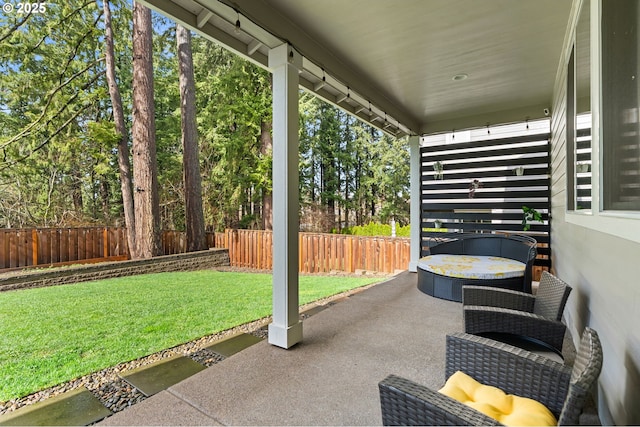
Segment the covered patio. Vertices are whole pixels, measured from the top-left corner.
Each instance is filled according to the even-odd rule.
[[[289,390],[306,397],[308,415],[317,414],[314,403],[328,401],[321,411],[328,424],[378,424],[377,409],[357,409],[357,405],[376,405],[375,390],[358,381],[391,370],[428,385],[439,384],[442,360],[421,357],[421,349],[443,346],[444,333],[461,329],[453,313],[460,307],[438,299],[433,308],[408,285],[403,306],[395,306],[394,288],[384,285],[371,292],[390,292],[388,302],[366,303],[365,294],[354,298],[361,316],[325,318],[337,307],[303,323],[298,320],[298,194],[298,94],[301,87],[394,137],[408,136],[411,155],[411,271],[415,271],[423,236],[421,212],[422,178],[420,150],[422,136],[473,128],[490,130],[492,125],[550,118],[549,174],[551,201],[549,212],[552,272],[573,286],[564,317],[574,342],[586,325],[598,331],[604,348],[604,363],[596,398],[601,419],[606,424],[634,424],[640,422],[640,335],[636,326],[640,321],[640,289],[637,285],[640,251],[640,194],[637,170],[640,159],[637,63],[638,39],[617,40],[615,34],[637,34],[637,30],[616,33],[618,26],[637,28],[638,3],[595,0],[541,0],[529,1],[493,0],[406,0],[398,3],[385,0],[142,0],[146,5],[273,72],[273,166],[274,266],[273,321],[269,329],[269,342],[248,350],[236,360],[247,379],[241,385],[215,368],[201,375],[216,375],[196,394],[211,396],[207,404],[185,396],[195,381],[187,381],[142,407],[154,412],[153,402],[182,401],[190,415],[220,416],[218,422],[236,424],[287,423],[286,411],[298,402]],[[330,383],[321,383],[323,361],[304,369],[301,360],[314,357],[311,348],[330,348],[341,365],[323,365],[330,370],[341,369],[339,380],[358,384],[361,396],[339,395]],[[592,113],[588,182],[576,163],[586,155],[579,150],[576,114]],[[251,380],[255,365],[272,374],[268,390],[259,389],[260,382]],[[235,401],[244,401],[243,419],[222,413]],[[249,417],[271,410],[280,418],[252,421]],[[356,344],[371,352],[373,359],[348,352]],[[365,321],[363,332],[349,338],[342,334]],[[230,384],[225,395],[216,398],[218,382]],[[291,420],[295,424],[320,423],[320,418]],[[626,129],[611,129],[611,123],[625,123]],[[287,376],[297,387],[278,382]],[[248,357],[262,348],[265,357]],[[589,195],[589,204],[580,204],[585,193]],[[435,318],[444,330],[431,327]],[[612,71],[605,64],[622,64]],[[431,319],[431,310],[441,315]],[[274,347],[291,348],[287,353]],[[360,413],[362,418],[347,418]]]
[[[416,274],[405,272],[333,305],[305,320],[305,340],[290,351],[284,351],[263,341],[250,347],[130,408],[105,419],[99,425],[380,425],[381,419],[377,383],[391,373],[405,376],[436,389],[442,386],[444,378],[445,335],[462,329],[462,307],[459,303],[438,299],[421,293],[416,286]],[[568,338],[564,350],[566,363],[572,363],[574,349]],[[596,420],[592,412],[584,423]]]

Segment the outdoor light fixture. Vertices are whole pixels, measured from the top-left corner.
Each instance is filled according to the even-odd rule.
[[[470,76],[467,75],[469,74],[463,73],[455,75],[452,78],[453,81],[461,81],[466,79]]]
[[[326,84],[326,77],[324,68],[322,68],[322,80],[315,85],[314,88],[314,89],[316,92],[323,88]]]
[[[236,9],[237,19],[235,23],[235,27],[234,31],[236,34],[240,34],[241,28],[240,18],[240,14]]]
[[[314,78],[310,78],[306,75],[301,76],[301,85],[312,91],[322,98],[356,116],[390,133],[397,129],[396,134],[412,134],[411,130],[397,119],[392,116],[384,117],[381,108],[375,105],[355,88],[353,94],[348,82],[339,80],[336,76],[326,72],[323,65],[316,63],[300,54],[302,61],[302,67],[298,69],[298,73],[308,72]],[[243,14],[243,10],[233,3],[226,0],[208,0],[204,2],[196,1],[202,8],[196,15],[195,24],[196,28],[203,29],[209,24],[216,28],[219,24],[218,20],[224,21],[224,25],[220,28],[242,45],[246,45],[244,54],[253,59],[261,65],[266,66],[265,59],[261,53],[262,49],[271,50],[272,46],[287,42],[280,36],[273,33],[257,24],[249,15]],[[291,64],[297,54],[292,51],[293,47],[289,43],[289,50],[286,61]],[[468,78],[467,73],[454,76],[454,80],[462,80]],[[212,28],[204,32],[211,32]],[[216,17],[215,21],[210,19]]]
[[[396,118],[375,105],[368,99],[355,90],[352,92],[350,82],[338,80],[326,70],[324,66],[312,63],[304,57],[305,69],[311,75],[311,79],[303,76],[304,83],[302,85],[330,103],[343,109],[350,114],[368,122],[375,127],[392,136],[407,135],[412,132]]]

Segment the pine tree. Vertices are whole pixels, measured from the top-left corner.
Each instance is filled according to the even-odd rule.
[[[131,167],[129,157],[129,146],[128,131],[126,127],[122,99],[116,77],[116,73],[113,31],[111,21],[111,12],[108,0],[103,0],[103,8],[105,32],[105,44],[106,74],[112,106],[115,129],[118,135],[118,163],[120,182],[123,204],[124,216],[127,233],[128,246],[133,251],[136,247],[134,205],[132,187]]]
[[[176,24],[176,35],[179,69],[181,109],[183,160],[186,234],[187,251],[193,251],[202,250],[207,248],[202,202],[201,180],[199,162],[198,136],[196,120],[196,103],[195,86],[191,45],[191,36],[189,30]]]
[[[133,12],[133,117],[132,127],[133,143],[133,173],[135,190],[134,194],[136,241],[135,250],[131,250],[132,258],[148,258],[159,255],[161,251],[160,242],[160,229],[155,126],[153,88],[152,25],[150,9],[134,1]]]

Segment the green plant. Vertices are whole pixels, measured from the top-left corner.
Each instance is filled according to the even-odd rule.
[[[483,183],[477,179],[475,179],[470,183],[469,188],[469,192],[468,197],[470,198],[474,198],[476,190],[483,187]]]
[[[367,225],[347,227],[341,230],[341,234],[368,236],[391,236],[391,225],[373,222],[366,224]],[[403,226],[399,224],[396,224],[396,237],[410,237],[410,225]]]
[[[522,206],[523,214],[522,227],[523,225],[523,231],[529,231],[531,226],[530,227],[529,221],[537,221],[542,222],[542,216],[536,209],[530,208],[526,206]]]
[[[439,180],[443,180],[443,172],[444,168],[443,164],[439,161],[437,161],[433,164],[433,168],[435,172],[434,177],[436,180],[441,179]]]

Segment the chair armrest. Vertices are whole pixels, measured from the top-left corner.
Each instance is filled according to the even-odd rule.
[[[379,387],[382,416],[382,422],[384,426],[396,425],[501,425],[495,420],[479,412],[472,408],[438,392],[409,380],[394,375],[390,375],[379,383]]]
[[[541,341],[559,352],[562,351],[566,325],[560,321],[550,319],[531,313],[495,307],[479,306],[463,306],[464,332],[471,334],[480,334],[489,332],[506,333],[528,337]]]
[[[508,394],[512,394],[533,399],[545,405],[557,418],[561,412],[568,392],[571,373],[570,368],[557,362],[519,348],[489,339],[463,333],[447,334],[446,343],[446,367],[445,372],[447,378],[457,371],[462,371],[484,384],[498,387]]]
[[[533,312],[534,308],[535,296],[522,292],[500,288],[492,287],[469,285],[462,286],[462,296],[463,306],[469,305],[482,306],[488,306],[499,307],[528,312]]]

